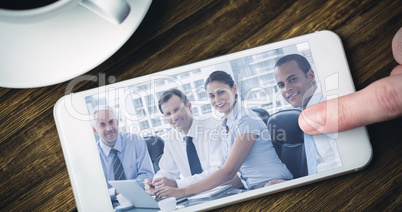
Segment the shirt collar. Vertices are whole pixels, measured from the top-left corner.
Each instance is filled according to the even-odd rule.
[[[100,140],[99,139],[100,146],[102,150],[105,155],[109,156],[110,152],[112,148],[112,147],[109,146],[105,144]],[[116,142],[113,148],[119,151],[120,152],[122,152],[123,148],[120,134],[118,134],[116,141]]]
[[[229,126],[230,127],[233,123],[235,119],[236,119],[240,111],[239,104],[241,103],[237,102],[236,102],[228,118],[225,117],[222,124],[223,127]]]
[[[194,128],[195,124],[195,120],[193,119],[192,118],[192,123],[188,132],[187,135],[182,134],[184,138],[184,136],[189,136],[194,138],[194,134],[195,130]]]
[[[185,144],[184,137],[187,136],[193,137],[193,141],[194,139],[194,132],[195,134],[194,126],[196,125],[195,122],[196,121],[193,117],[192,123],[188,132],[186,135],[183,133],[179,131],[172,127],[171,130],[173,130],[171,135],[173,139],[175,139],[179,138],[180,142],[180,143]]]
[[[323,96],[321,92],[321,89],[318,85],[313,95],[309,101],[306,107],[306,108],[318,103],[322,101],[323,101]]]

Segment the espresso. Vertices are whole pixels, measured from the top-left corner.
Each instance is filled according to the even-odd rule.
[[[1,9],[16,10],[26,10],[39,8],[53,3],[59,1],[57,0],[0,0],[0,7]]]

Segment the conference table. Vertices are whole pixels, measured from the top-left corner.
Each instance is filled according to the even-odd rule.
[[[154,0],[140,26],[125,44],[112,56],[85,74],[94,78],[102,74],[113,77],[117,82],[223,55],[321,30],[330,30],[338,34],[342,41],[356,90],[363,89],[375,81],[388,76],[390,72],[397,64],[392,55],[391,42],[394,35],[402,26],[402,0],[326,0],[286,0],[282,1],[266,0],[261,1],[245,0],[218,1],[214,0],[179,1],[169,0]],[[0,88],[0,211],[76,211],[77,209],[53,115],[53,108],[57,100],[66,94],[69,81],[43,87],[20,89]],[[402,117],[392,120],[368,125],[367,128],[373,150],[373,158],[367,167],[360,171],[265,196],[239,202],[214,209],[220,211],[402,211],[401,183],[402,145]],[[98,87],[100,83],[93,80],[77,83],[69,92],[77,92]]]

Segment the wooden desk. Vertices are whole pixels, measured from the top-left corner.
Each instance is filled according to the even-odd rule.
[[[332,30],[340,36],[343,42],[356,88],[360,90],[376,80],[386,76],[397,64],[393,59],[391,48],[391,41],[395,32],[402,26],[402,0],[367,1],[345,0],[276,1],[272,0],[260,1],[215,1],[211,0],[191,1],[155,0],[142,24],[125,45],[110,58],[87,74],[96,77],[102,73],[116,77],[116,82],[162,70],[289,38],[320,30]],[[0,88],[0,189],[0,211],[75,211],[76,207],[53,116],[53,107],[56,101],[65,94],[69,81],[52,86],[30,89],[16,89]],[[401,182],[402,118],[395,120],[367,126],[374,152],[373,160],[365,170],[298,188],[220,208],[219,211],[281,211],[285,210],[300,211],[336,211],[340,210],[357,211],[401,211],[402,207]],[[86,81],[73,87],[74,93],[98,86],[98,82]]]

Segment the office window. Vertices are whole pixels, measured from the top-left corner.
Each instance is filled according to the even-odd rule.
[[[135,86],[131,88],[135,91],[142,90],[143,90],[145,91],[150,89],[150,87],[149,83],[143,83],[145,84]]]
[[[199,112],[197,107],[193,107],[192,109],[192,113],[194,116],[198,116],[199,114]]]
[[[241,83],[241,98],[244,99],[247,97],[245,96],[249,96],[252,94],[247,94],[251,89],[256,88],[260,86],[258,79],[258,77],[254,77],[256,78],[253,78],[246,80]]]
[[[211,112],[211,105],[209,104],[205,104],[207,105],[202,105],[201,108],[203,114],[205,115],[206,114],[210,114]]]
[[[190,76],[191,71],[187,71],[187,72],[180,73],[175,75],[172,76],[179,79],[184,79]]]
[[[273,69],[274,67],[275,61],[273,60],[266,60],[268,61],[264,61],[257,63],[256,63],[254,67],[259,70],[261,71],[262,70]]]
[[[207,96],[205,92],[203,91],[199,91],[197,92],[198,100],[206,100],[207,98]]]
[[[153,128],[154,127],[156,127],[162,125],[162,124],[159,118],[155,118],[151,120]]]
[[[148,106],[148,113],[151,114],[157,114],[159,111],[157,107],[155,106],[157,105],[150,105],[152,106]]]
[[[143,110],[143,103],[141,98],[137,98],[133,100],[133,104],[135,111],[137,115],[137,116],[141,117],[145,114]]]
[[[194,81],[194,87],[196,88],[205,86],[204,85],[204,80],[201,79],[201,80]]]
[[[183,85],[184,93],[186,93],[191,90],[191,85],[192,84],[188,83]]]
[[[278,54],[283,54],[283,50],[281,49],[277,49],[279,50],[276,50],[265,52],[258,54],[254,55],[253,58],[253,59],[257,61],[271,59],[271,58],[275,58]]]
[[[190,72],[192,71],[188,71],[180,74],[180,78],[182,78],[182,79],[186,78],[190,76]]]
[[[188,96],[189,101],[195,101],[194,95],[192,94]]]
[[[155,104],[154,96],[152,95],[148,95],[144,97],[147,105],[151,105]]]
[[[157,92],[156,95],[157,99],[159,100],[161,96],[165,91],[159,91],[161,92]]]
[[[102,98],[99,98],[97,103],[99,104],[97,105],[102,105],[103,104],[108,105],[108,103],[105,97],[100,97]]]
[[[140,117],[144,117],[146,114],[144,109],[139,109],[141,110],[136,111],[137,116]]]
[[[254,68],[247,66],[246,68],[245,66],[243,73],[245,73],[245,77],[250,77],[254,76],[258,74],[258,70]]]
[[[134,107],[139,108],[143,107],[142,99],[140,98],[135,99],[133,101]]]
[[[251,93],[247,93],[243,98],[243,100],[255,100],[260,99],[258,98],[262,95],[258,95],[261,93],[257,92],[253,92]]]
[[[155,83],[157,87],[161,87],[167,85],[165,84],[169,84],[169,80],[165,79],[159,79],[155,80]]]
[[[139,123],[140,125],[140,127],[143,131],[145,129],[149,129],[149,124],[147,120],[145,121],[143,121]]]
[[[264,83],[269,84],[276,84],[275,77],[274,79],[274,74],[272,73],[268,74],[266,74],[262,76],[262,78],[264,82]]]

